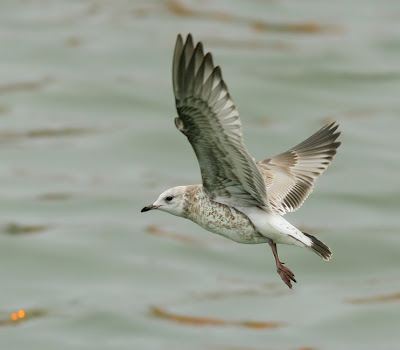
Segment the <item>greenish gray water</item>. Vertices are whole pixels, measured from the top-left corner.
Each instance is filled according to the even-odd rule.
[[[0,348],[5,349],[394,349],[399,347],[400,295],[400,218],[399,105],[400,79],[400,3],[396,1],[277,2],[201,1],[175,2],[153,1],[7,1],[0,4],[0,222],[1,292],[0,315]],[[207,50],[212,50],[241,114],[246,144],[257,160],[288,149],[332,119],[340,123],[342,145],[331,167],[318,182],[315,191],[300,211],[286,216],[290,222],[315,234],[334,250],[333,261],[326,263],[304,248],[280,247],[281,258],[295,272],[298,283],[290,292],[278,277],[269,247],[240,245],[202,230],[192,223],[160,212],[140,214],[140,208],[154,201],[161,191],[176,185],[201,182],[197,162],[188,142],[172,125],[175,113],[171,84],[171,60],[176,34],[192,32],[196,40],[202,40]],[[22,308],[27,311],[27,320],[12,326],[9,314]],[[263,322],[276,322],[278,326],[269,328]],[[257,327],[244,321],[262,322]]]

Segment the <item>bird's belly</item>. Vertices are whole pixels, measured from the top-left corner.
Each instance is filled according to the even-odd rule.
[[[259,234],[252,223],[246,215],[232,207],[215,202],[209,202],[210,205],[203,207],[203,211],[200,220],[193,220],[202,227],[207,230],[225,237],[240,243],[252,244],[263,243],[267,241],[265,237]]]
[[[294,245],[300,246],[304,246],[302,239],[304,235],[297,229],[282,217],[283,216],[269,214],[262,210],[258,208],[241,208],[245,214],[256,228],[257,232],[266,237],[270,239],[276,243]]]

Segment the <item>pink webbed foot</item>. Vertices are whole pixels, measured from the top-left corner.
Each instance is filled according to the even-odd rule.
[[[277,271],[281,278],[290,289],[292,288],[292,281],[296,283],[298,283],[297,282],[293,273],[290,269],[284,266],[282,262],[277,268]]]

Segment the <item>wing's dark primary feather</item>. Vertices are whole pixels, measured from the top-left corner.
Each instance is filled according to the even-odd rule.
[[[173,85],[178,116],[175,120],[176,127],[186,135],[194,150],[199,162],[204,189],[212,199],[218,202],[234,206],[258,206],[270,212],[269,203],[267,199],[266,186],[260,170],[253,159],[248,153],[243,142],[241,125],[238,112],[230,96],[222,76],[220,67],[213,64],[211,53],[204,54],[201,41],[194,46],[192,36],[188,34],[185,44],[180,34],[177,38],[173,61]]]
[[[336,141],[341,132],[336,132],[338,126],[335,122],[323,127],[307,139],[291,149],[274,157],[257,163],[264,177],[267,187],[269,201],[273,210],[281,215],[297,210],[304,202],[312,191],[316,180],[328,167],[331,163],[336,152],[341,143]]]

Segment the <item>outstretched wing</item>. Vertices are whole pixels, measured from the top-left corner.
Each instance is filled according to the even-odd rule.
[[[338,125],[333,123],[322,128],[310,137],[288,151],[269,159],[256,163],[261,171],[267,185],[268,197],[273,211],[282,215],[288,212],[292,212],[298,209],[304,202],[312,191],[316,180],[329,166],[337,149],[341,143],[336,141],[341,132],[336,132]]]
[[[199,162],[204,190],[215,201],[233,206],[257,206],[269,211],[265,182],[260,171],[252,157],[248,153],[243,142],[241,125],[238,112],[231,98],[221,74],[220,66],[214,66],[211,53],[204,54],[201,41],[194,47],[192,37],[189,33],[184,44],[180,34],[177,38],[173,61],[173,85],[178,116],[175,120],[176,127],[186,135],[194,150]]]

